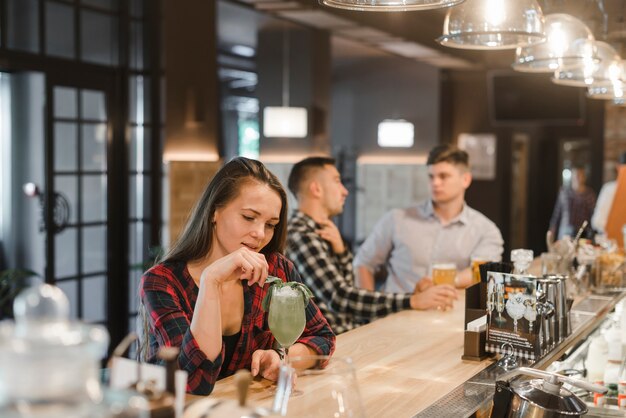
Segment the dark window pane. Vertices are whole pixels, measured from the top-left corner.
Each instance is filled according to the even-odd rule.
[[[142,248],[143,240],[143,233],[142,229],[143,224],[140,222],[129,222],[129,261],[131,270],[130,274],[132,282],[133,269],[138,269],[143,272],[143,252]]]
[[[81,118],[90,120],[105,121],[107,120],[106,110],[105,93],[101,91],[87,90],[81,90]]]
[[[106,271],[107,247],[107,241],[106,226],[97,226],[93,227],[86,227],[82,228],[82,249],[81,247],[83,272],[88,273],[103,271]]]
[[[132,76],[130,79],[129,91],[130,109],[130,113],[129,117],[131,122],[139,124],[143,124],[150,123],[150,78],[143,76]]]
[[[77,171],[78,168],[77,163],[77,125],[74,123],[64,123],[58,122],[54,124],[54,171]]]
[[[138,175],[129,175],[129,217],[139,219],[144,218],[149,216],[150,192],[150,176]]]
[[[70,308],[70,319],[78,319],[77,311],[78,309],[78,284],[77,280],[70,280],[56,283],[57,286],[65,293],[69,300]]]
[[[144,12],[144,1],[142,0],[130,0],[130,13],[132,17],[142,17]]]
[[[150,169],[150,137],[151,133],[150,129],[139,127],[134,127],[131,132],[131,138],[129,158],[129,169],[132,171],[137,171],[142,172]]]
[[[117,17],[95,12],[82,10],[81,13],[81,58],[83,61],[114,66],[118,64],[118,22]]]
[[[35,0],[8,0],[7,7],[7,40],[8,48],[37,53],[40,49],[39,42],[39,22],[38,18],[39,10],[39,1]]]
[[[76,228],[67,228],[54,236],[55,242],[55,278],[61,278],[67,276],[73,276],[77,274],[77,232]]]
[[[130,38],[131,36],[130,45],[130,66],[131,68],[140,70],[144,69],[144,61],[146,57],[144,55],[143,32],[144,27],[142,23],[132,22],[131,25]]]
[[[118,0],[81,0],[81,4],[96,7],[103,9],[114,11],[117,11],[119,7],[119,3]]]
[[[54,116],[57,118],[77,118],[77,91],[75,88],[63,87],[54,87]]]
[[[87,322],[104,322],[106,319],[106,301],[107,297],[106,284],[106,277],[102,276],[95,276],[97,277],[84,278],[82,285],[83,311],[83,320]]]
[[[66,200],[69,205],[69,223],[75,223],[79,220],[77,218],[78,202],[78,190],[77,186],[78,184],[77,177],[72,175],[56,175],[54,181],[54,186],[55,192],[61,194],[62,198]],[[64,247],[56,247],[59,248],[66,248]]]
[[[71,58],[75,58],[75,50],[74,9],[72,6],[51,2],[46,2],[45,16],[46,34],[46,53],[50,55]]]
[[[83,124],[82,129],[82,170],[93,170],[104,171],[107,169],[106,150],[107,125],[104,123],[92,124]]]
[[[143,271],[142,269],[134,269],[129,272],[129,287],[128,291],[129,299],[129,312],[137,312],[139,304],[139,286]]]
[[[107,176],[89,175],[84,175],[82,178],[82,222],[95,222],[106,221],[107,217]]]

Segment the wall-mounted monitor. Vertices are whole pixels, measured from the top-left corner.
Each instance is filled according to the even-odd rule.
[[[558,85],[551,82],[551,74],[522,73],[510,71],[492,71],[488,73],[489,105],[490,118],[494,125],[523,125],[527,124],[544,125],[582,125],[585,121],[585,89]]]

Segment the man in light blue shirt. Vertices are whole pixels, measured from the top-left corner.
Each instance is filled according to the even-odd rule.
[[[458,287],[466,287],[472,283],[470,264],[472,257],[493,261],[500,261],[503,250],[503,239],[497,226],[486,217],[466,204],[464,198],[465,192],[471,183],[467,152],[449,145],[440,145],[431,150],[427,162],[430,186],[430,199],[405,209],[395,209],[385,214],[359,249],[354,262],[361,287],[372,290],[374,286],[374,271],[380,266],[385,265],[388,273],[384,286],[386,292],[409,292],[416,288],[423,290],[431,286],[430,267],[433,263],[454,263],[459,271],[456,283]]]

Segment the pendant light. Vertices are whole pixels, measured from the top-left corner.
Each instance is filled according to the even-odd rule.
[[[290,55],[289,46],[289,30],[285,29],[283,37],[283,52],[282,93],[282,106],[269,106],[264,108],[263,113],[263,135],[268,138],[303,138],[307,136],[308,130],[308,116],[307,109],[303,107],[289,107],[289,90],[290,76],[289,59]]]
[[[515,70],[523,72],[553,72],[559,69],[575,68],[584,65],[586,60],[598,61],[594,44],[595,38],[587,26],[580,20],[570,15],[557,13],[545,15],[545,32],[546,38],[545,42],[525,47],[517,47],[515,61],[512,66]]]
[[[623,102],[626,98],[626,74],[624,61],[614,61],[604,68],[604,79],[595,81],[588,87],[587,96],[592,99],[611,100],[617,103]]]
[[[610,45],[601,41],[595,41],[597,63],[593,57],[584,57],[582,66],[566,69],[557,70],[554,74],[552,81],[557,84],[575,87],[587,87],[593,83],[600,83],[610,81],[610,75],[613,70],[611,66],[620,63],[620,57],[614,48]]]
[[[513,1],[501,0],[468,0],[461,5],[448,10],[444,23],[443,35],[436,40],[444,46],[463,49],[486,50],[512,49],[519,46],[534,45],[544,40],[543,30],[544,26],[543,14],[539,5],[536,0],[517,0]]]
[[[442,8],[453,6],[461,3],[466,0],[319,0],[321,4],[336,8],[363,11],[375,11],[388,12],[401,11],[424,10]]]

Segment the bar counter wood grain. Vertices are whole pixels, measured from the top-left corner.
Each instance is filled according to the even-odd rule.
[[[437,311],[405,311],[388,316],[338,336],[336,350],[334,356],[351,357],[356,369],[358,383],[367,417],[410,417],[422,410],[489,365],[492,361],[473,362],[460,360],[463,352],[464,292],[459,290],[459,297],[453,309],[445,312]],[[249,399],[259,405],[270,407],[272,396],[268,391],[270,384],[267,380],[254,381],[251,386]],[[236,395],[232,377],[217,382],[211,397],[235,399]],[[324,416],[323,409],[310,416]],[[298,402],[296,397],[291,402]]]

